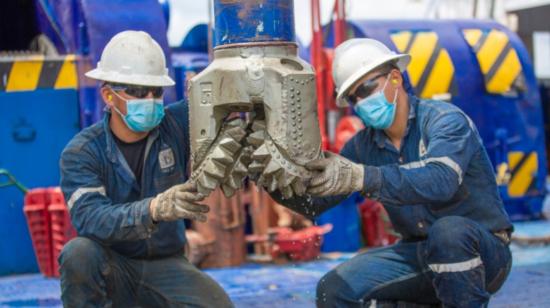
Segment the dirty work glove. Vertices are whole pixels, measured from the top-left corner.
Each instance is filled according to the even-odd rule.
[[[205,214],[209,211],[209,207],[205,205],[197,203],[205,198],[205,196],[197,192],[196,185],[193,181],[189,181],[185,183],[173,186],[164,192],[157,195],[150,203],[150,211],[152,219],[156,222],[163,221],[173,221],[181,219],[188,219],[204,222],[208,219]]]
[[[364,177],[364,169],[363,165],[355,163],[337,154],[330,152],[324,152],[325,158],[317,159],[306,164],[306,168],[315,173],[314,174],[306,192],[313,196],[321,196],[348,195],[352,193],[363,189]]]

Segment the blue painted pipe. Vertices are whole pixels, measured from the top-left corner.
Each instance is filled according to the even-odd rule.
[[[293,0],[214,0],[214,12],[215,16],[214,35],[214,47],[223,45],[249,43],[268,42],[295,42],[294,17],[294,9]]]

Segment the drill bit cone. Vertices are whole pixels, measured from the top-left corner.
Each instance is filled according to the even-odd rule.
[[[226,194],[232,193],[247,175],[260,186],[270,191],[279,190],[286,197],[305,194],[304,183],[313,175],[303,166],[321,155],[321,141],[317,115],[317,104],[315,74],[311,66],[297,56],[298,50],[294,39],[293,0],[267,1],[244,0],[240,1],[215,1],[214,9],[216,18],[214,33],[215,46],[212,63],[189,81],[190,141],[195,164],[196,178],[204,174],[214,178]],[[226,119],[236,113],[250,113],[248,127],[239,119]],[[224,165],[226,169],[217,168],[210,163],[203,166],[207,156],[214,162]],[[218,178],[224,170],[224,179]]]

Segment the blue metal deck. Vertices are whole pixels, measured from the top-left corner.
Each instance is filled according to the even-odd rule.
[[[248,264],[240,267],[210,270],[205,271],[210,275],[226,290],[237,307],[314,307],[315,290],[316,284],[323,274],[338,264],[350,258],[353,254],[332,254],[313,262],[284,265],[268,265]],[[512,245],[512,250],[514,257],[514,263],[511,274],[504,286],[493,298],[490,307],[550,307],[550,246],[526,246]],[[61,307],[59,284],[59,279],[46,279],[37,274],[4,277],[0,279],[0,307]],[[550,223],[529,223],[516,224],[517,233],[535,235],[550,234]]]

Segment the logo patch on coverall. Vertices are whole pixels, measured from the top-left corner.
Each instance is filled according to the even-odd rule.
[[[170,170],[175,164],[174,154],[171,148],[167,148],[165,149],[160,151],[159,154],[158,158],[160,167],[163,172],[166,172]]]

